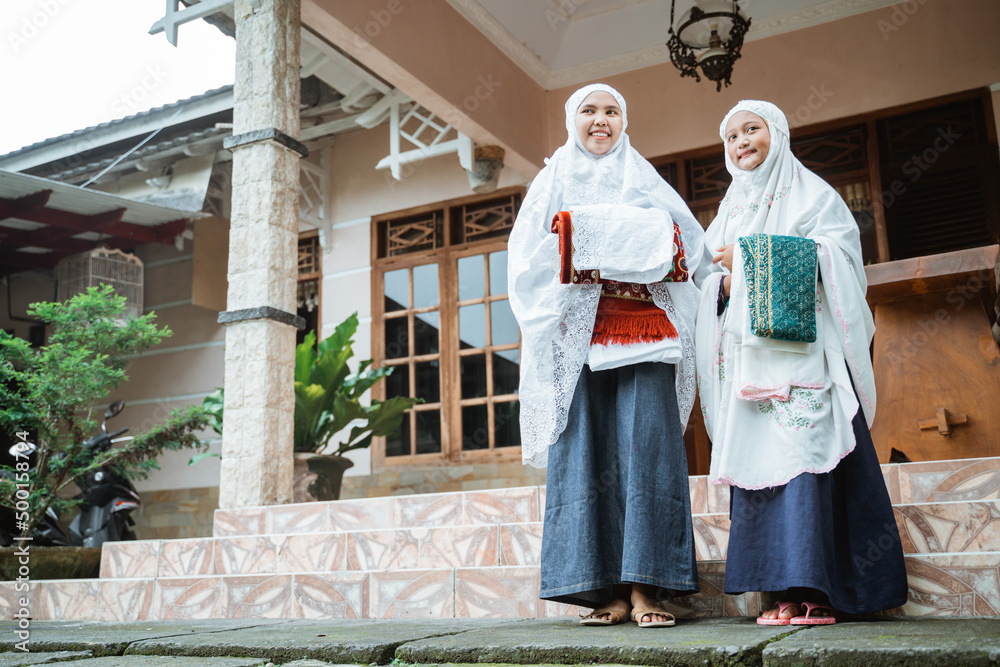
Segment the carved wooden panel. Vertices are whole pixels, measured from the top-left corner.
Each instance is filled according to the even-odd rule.
[[[1000,393],[1000,353],[991,334],[990,323],[982,308],[955,289],[950,292],[918,296],[876,304],[874,311],[877,332],[874,342],[875,379],[878,390],[878,407],[872,429],[872,435],[880,461],[887,461],[892,447],[901,450],[913,461],[941,460],[998,456],[1000,452],[995,436],[1000,430],[1000,412],[996,407],[996,398]],[[921,429],[921,421],[933,419],[942,407],[953,416],[967,415],[967,423],[952,425],[950,434],[944,436],[937,428]]]
[[[676,190],[679,188],[678,175],[678,166],[677,162],[670,162],[659,166],[655,168],[662,178]]]
[[[855,126],[826,135],[793,141],[791,147],[796,157],[808,168],[825,178],[838,174],[865,170],[867,157],[865,147],[866,141],[864,126]]]
[[[458,214],[461,221],[461,242],[473,242],[507,235],[513,226],[519,203],[519,197],[514,195],[498,201],[488,202],[482,204],[466,205],[459,208]]]
[[[385,229],[388,255],[390,257],[435,249],[443,245],[441,237],[441,213],[436,211],[426,215],[416,218],[389,221],[385,222]]]
[[[688,176],[688,188],[687,198],[691,200],[710,198],[721,200],[725,195],[731,181],[731,177],[726,169],[725,158],[721,148],[719,154],[715,156],[689,160],[686,164]]]
[[[321,272],[320,248],[318,236],[312,236],[298,239],[298,272],[299,276],[317,274]]]

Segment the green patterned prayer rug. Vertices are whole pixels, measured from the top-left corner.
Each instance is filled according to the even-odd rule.
[[[756,336],[795,342],[816,342],[816,297],[817,247],[815,242],[809,239],[782,235],[755,234],[739,238],[744,265],[749,300],[750,330]]]

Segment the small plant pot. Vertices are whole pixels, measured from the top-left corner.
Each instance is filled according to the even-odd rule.
[[[296,452],[294,456],[293,499],[294,503],[335,500],[339,499],[343,475],[346,470],[354,465],[352,461],[343,456]]]

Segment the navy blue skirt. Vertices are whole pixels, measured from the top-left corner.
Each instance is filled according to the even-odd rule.
[[[698,592],[686,456],[677,405],[673,364],[645,363],[595,373],[584,367],[575,390],[565,430],[549,451],[541,567],[540,598],[588,607],[602,606],[612,599],[612,585],[632,582],[657,585],[664,596]]]
[[[822,591],[836,610],[851,614],[869,613],[905,605],[908,587],[902,547],[890,500],[864,416],[860,410],[852,422],[857,446],[831,472],[822,474],[802,473],[782,487],[750,491],[733,486],[731,500],[731,525],[725,576],[725,593],[734,594],[752,591],[778,592],[800,587]]]

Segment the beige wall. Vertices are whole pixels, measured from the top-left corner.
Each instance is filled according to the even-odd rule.
[[[389,152],[389,127],[384,124],[372,130],[361,130],[339,135],[329,155],[328,163],[331,170],[331,227],[327,252],[323,253],[322,316],[322,337],[329,336],[337,325],[356,310],[360,321],[354,349],[356,360],[371,358],[371,217],[416,206],[469,195],[470,191],[467,175],[453,154],[402,167],[402,181],[394,180],[388,170],[375,171],[375,164]],[[371,473],[369,450],[357,450],[348,455],[356,464],[346,472],[346,476],[363,476]],[[499,187],[522,184],[525,180],[509,167],[501,172]]]
[[[115,420],[116,426],[129,426],[133,433],[142,432],[161,422],[171,410],[202,401],[203,397],[223,384],[224,328],[217,323],[218,312],[192,305],[193,244],[187,240],[182,251],[171,245],[152,244],[139,247],[135,252],[144,262],[144,310],[156,312],[156,325],[169,327],[173,335],[130,363],[126,370],[131,379],[112,394],[111,399],[122,398],[127,402],[126,410]],[[192,467],[186,465],[193,451],[166,452],[158,461],[161,470],[155,471],[145,480],[136,481],[136,486],[141,492],[217,486],[219,482],[219,459],[209,458]],[[206,439],[216,437],[212,431],[202,434]],[[212,450],[220,451],[218,442]]]
[[[22,321],[16,318],[31,319],[26,313],[31,303],[54,300],[56,296],[55,291],[55,281],[51,272],[38,270],[14,274],[0,279],[0,329],[13,331],[16,336],[27,339],[33,323]],[[11,296],[8,304],[8,292]]]
[[[359,2],[355,0],[306,0],[302,4],[302,21],[408,95],[447,120],[481,145],[498,144],[508,150],[507,163],[529,178],[542,164],[547,129],[543,124],[545,99],[542,88],[498,49],[444,0],[381,0],[377,2]],[[509,105],[516,100],[516,110]]]
[[[629,103],[629,133],[636,150],[650,158],[720,143],[718,126],[727,111],[740,99],[767,99],[782,108],[793,126],[811,124],[994,84],[1000,81],[1000,41],[995,34],[1000,23],[1000,3],[995,0],[929,0],[910,16],[898,5],[745,44],[741,59],[735,64],[732,85],[717,93],[713,84],[680,78],[678,71],[668,63],[608,78],[604,81],[617,88]],[[578,86],[549,92],[549,127],[562,128],[564,101]],[[561,130],[549,139],[547,154],[566,139]]]
[[[385,123],[371,130],[359,130],[339,135],[330,155],[332,191],[331,220],[336,224],[471,194],[467,174],[459,163],[457,154],[452,154],[401,167],[402,181],[394,180],[387,169],[375,171],[375,164],[389,153],[389,125]],[[526,179],[508,166],[501,173],[499,187],[523,183]],[[324,270],[329,272],[328,261],[324,258]]]

